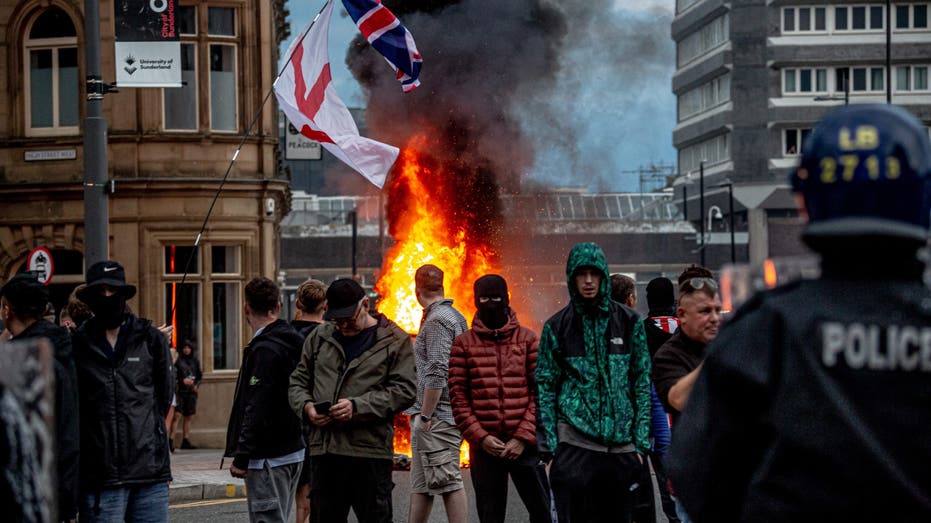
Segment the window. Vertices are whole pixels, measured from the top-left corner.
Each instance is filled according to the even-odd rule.
[[[804,128],[800,129],[785,129],[783,133],[783,156],[796,156],[800,154],[802,146],[811,132],[811,128]]]
[[[730,100],[730,74],[725,74],[684,93],[678,97],[678,109],[680,121],[697,114],[701,113],[726,102]]]
[[[183,87],[163,89],[164,111],[164,126],[165,130],[198,131],[202,122],[200,105],[208,104],[209,128],[215,131],[236,132],[239,128],[238,91],[238,45],[237,11],[234,7],[196,6],[179,6],[176,17],[182,41],[181,65]],[[206,54],[208,63],[202,66],[197,58]],[[201,88],[207,88],[207,93],[201,94]]]
[[[685,173],[698,170],[702,161],[707,166],[722,162],[729,159],[729,141],[728,134],[723,134],[707,140],[684,148],[679,150],[679,172]]]
[[[783,33],[804,32],[822,32],[826,31],[826,7],[792,7],[783,9]]]
[[[924,65],[922,66],[900,66],[896,67],[895,87],[896,91],[906,92],[909,91],[928,91],[928,72],[929,66]]]
[[[895,10],[895,28],[902,30],[924,30],[928,29],[928,4],[907,4],[903,5],[896,5]]]
[[[77,37],[73,22],[63,10],[52,6],[37,16],[29,27],[24,46],[25,127],[27,136],[47,136],[79,133],[79,100],[81,89],[79,81]]]
[[[729,39],[729,21],[728,14],[724,14],[710,22],[685,38],[677,44],[677,53],[678,57],[677,62],[680,67],[696,59],[723,44]]]
[[[785,69],[783,75],[783,92],[787,94],[792,93],[823,93],[828,91],[827,80],[827,69],[822,68],[816,69],[802,68],[804,69]]]
[[[846,31],[850,30],[859,31],[876,31],[885,29],[885,9],[884,5],[858,5],[854,6],[838,6],[834,7],[834,29],[838,31]]]
[[[241,313],[243,277],[241,267],[242,248],[238,245],[222,245],[205,242],[198,247],[177,245],[164,245],[164,268],[165,316],[174,327],[170,346],[177,348],[184,339],[204,340],[198,344],[201,352],[200,357],[206,371],[237,369],[240,363],[239,356],[242,346],[243,319]],[[181,280],[187,265],[188,273],[182,285]]]
[[[836,69],[836,82],[835,89],[839,92],[843,92],[844,88],[843,81],[845,76],[850,79],[850,92],[881,92],[885,90],[885,67],[856,67],[851,69],[841,68]]]

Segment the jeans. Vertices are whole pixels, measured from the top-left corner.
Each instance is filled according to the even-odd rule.
[[[673,497],[675,504],[676,512],[679,518],[682,523],[692,523],[692,520],[688,516],[685,511],[685,509],[677,497]]]
[[[254,523],[277,522],[285,522],[290,520],[295,503],[295,494],[303,463],[299,462],[270,468],[267,461],[262,469],[249,469],[245,481],[250,521]]]
[[[80,523],[121,523],[125,521],[133,523],[168,523],[169,488],[167,481],[153,484],[129,487],[104,489],[99,492],[82,492],[80,503]]]

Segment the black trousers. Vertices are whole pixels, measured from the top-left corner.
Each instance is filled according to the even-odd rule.
[[[662,454],[658,454],[650,453],[650,462],[655,473],[663,511],[667,517],[669,523],[680,523],[675,508],[675,502],[673,501],[669,491],[667,473],[666,475],[664,460]]]
[[[625,523],[631,520],[631,500],[630,487],[638,478],[642,467],[636,453],[612,454],[594,451],[562,443],[558,447],[551,467],[549,479],[553,490],[559,523]]]
[[[394,485],[392,481],[393,460],[327,455],[312,457],[310,480],[311,523],[343,523],[347,521],[350,508],[354,511],[359,523],[392,523],[392,492]]]
[[[534,523],[551,523],[549,487],[544,465],[540,462],[535,450],[528,447],[518,459],[510,460],[493,456],[487,453],[477,445],[470,447],[471,475],[472,483],[475,490],[479,521],[483,523],[504,523],[506,513],[509,475],[529,514],[529,522]]]

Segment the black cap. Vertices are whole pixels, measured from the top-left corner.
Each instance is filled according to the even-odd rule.
[[[97,291],[96,287],[107,285],[117,290],[117,293],[128,299],[132,298],[136,293],[136,286],[126,284],[125,273],[124,268],[117,262],[110,260],[107,261],[97,262],[87,269],[86,278],[86,287],[81,290],[77,295],[78,299],[88,304],[88,299],[92,299],[93,293]]]
[[[49,299],[49,288],[38,280],[38,272],[32,271],[16,274],[0,288],[0,297],[4,298],[16,312],[33,317],[44,315]]]
[[[324,318],[328,320],[343,318],[351,318],[356,314],[359,303],[365,297],[365,293],[360,284],[352,279],[345,278],[334,281],[328,288],[326,292],[327,308]]]

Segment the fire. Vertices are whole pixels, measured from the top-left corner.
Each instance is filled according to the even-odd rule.
[[[474,225],[475,217],[460,203],[465,195],[449,179],[466,175],[426,157],[426,153],[419,152],[430,146],[423,135],[414,138],[402,152],[388,187],[390,204],[395,203],[389,210],[390,232],[396,243],[387,254],[375,290],[381,297],[377,308],[409,333],[417,333],[423,311],[415,298],[414,272],[423,264],[432,263],[445,272],[445,295],[455,300],[455,307],[469,319],[475,314],[472,285],[479,276],[497,271],[496,253],[487,238],[478,238],[470,230]],[[484,194],[484,198],[497,198],[497,195]]]
[[[394,437],[393,442],[395,457],[397,468],[409,469],[409,460],[412,456],[411,443],[411,429],[409,417],[402,413],[396,415],[394,422]],[[464,468],[468,468],[470,464],[469,444],[463,440],[460,450],[460,467]],[[399,454],[405,456],[408,460],[407,464],[402,464],[398,458]]]

